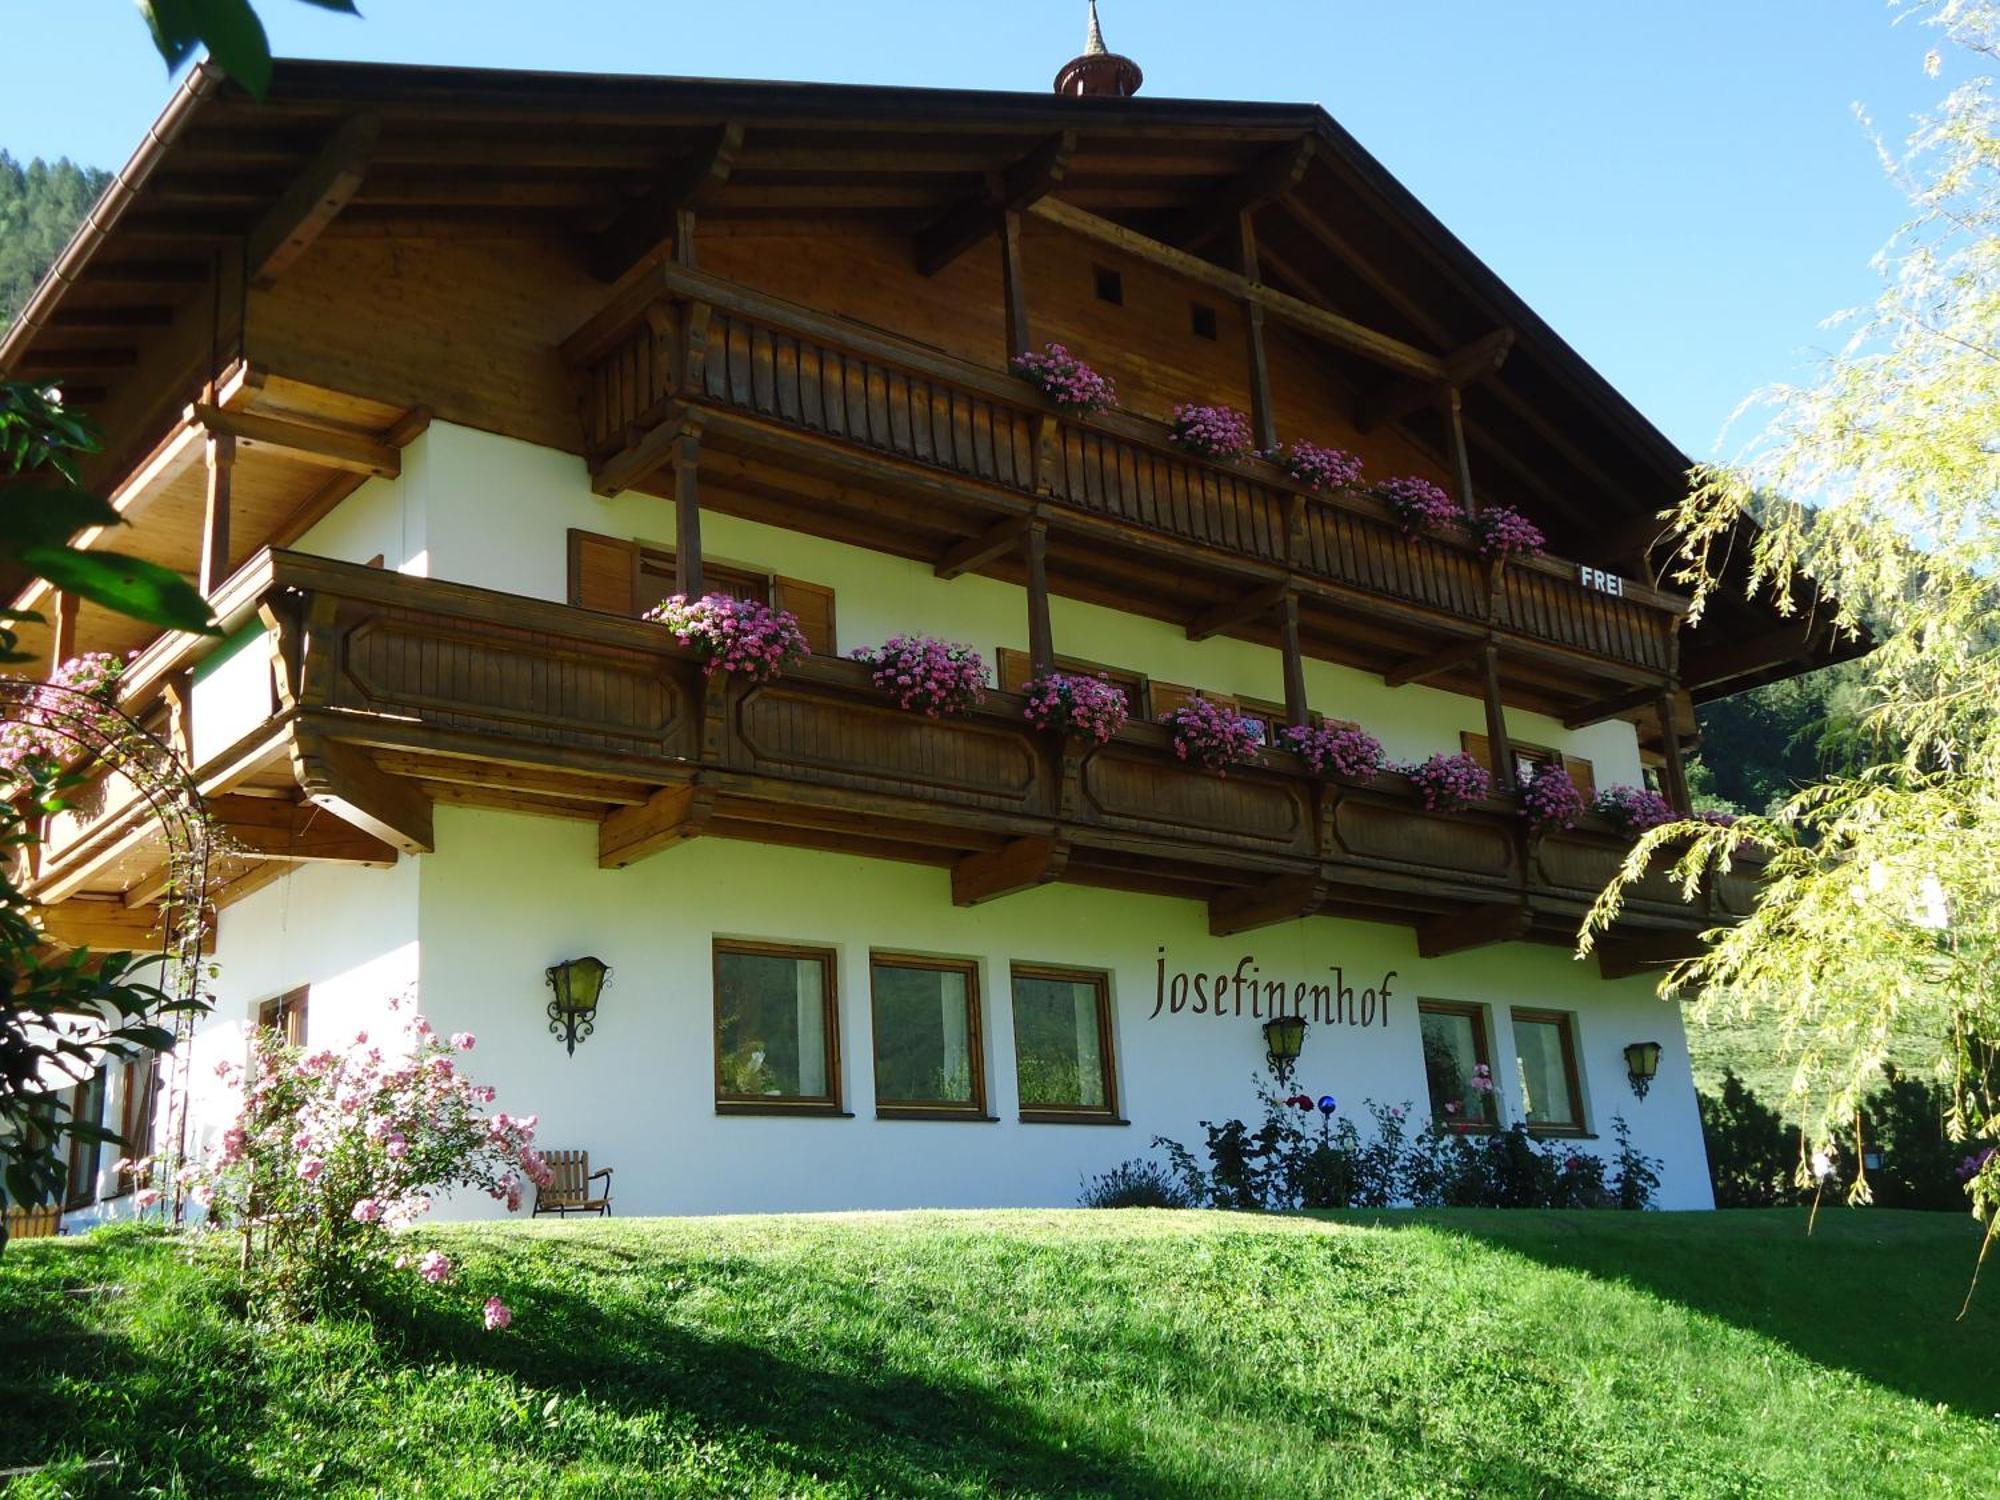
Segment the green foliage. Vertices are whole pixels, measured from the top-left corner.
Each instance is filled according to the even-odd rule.
[[[81,167],[64,157],[51,164],[37,158],[24,165],[0,149],[0,331],[10,324],[110,179],[110,174],[100,169]]]
[[[1860,730],[1865,708],[1862,664],[1847,662],[1711,702],[1697,710],[1703,747],[1689,769],[1691,791],[1703,805],[1727,804],[1725,810],[1770,812],[1806,786],[1832,772],[1852,772],[1865,762]]]
[[[268,88],[273,67],[267,37],[250,0],[140,0],[140,9],[159,52],[170,69],[180,66],[197,47],[205,46],[212,60],[251,94],[261,99]],[[359,15],[355,0],[303,0],[322,9]]]
[[[1190,1209],[1200,1206],[1198,1201],[1171,1170],[1146,1158],[1136,1158],[1127,1161],[1098,1176],[1085,1178],[1079,1200],[1083,1207],[1097,1209],[1129,1208]]]
[[[1799,1192],[1793,1179],[1800,1159],[1798,1133],[1788,1131],[1777,1112],[1761,1102],[1733,1071],[1725,1071],[1718,1093],[1699,1092],[1698,1103],[1715,1199],[1718,1208],[1763,1208],[1792,1202]]]
[[[424,1236],[518,1311],[512,1330],[482,1334],[406,1280],[367,1316],[266,1331],[239,1313],[229,1240],[205,1246],[128,1232],[16,1245],[0,1270],[0,1468],[60,1461],[75,1495],[521,1497],[1144,1497],[1148,1500],[1410,1496],[1990,1496],[2000,1440],[1990,1416],[2000,1380],[2000,1308],[1951,1320],[1972,1226],[1959,1217],[1825,1211],[1808,1239],[1800,1211],[1673,1216],[1513,1211],[1262,1217],[1138,1211],[706,1219],[457,1227]]]

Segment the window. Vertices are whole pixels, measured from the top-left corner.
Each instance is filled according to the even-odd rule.
[[[718,593],[768,606],[772,603],[772,576],[743,568],[717,563],[704,558],[702,568],[702,585],[705,593]],[[639,599],[642,609],[650,608],[660,600],[675,593],[675,557],[672,551],[641,547],[639,559]]]
[[[573,606],[629,617],[643,614],[675,591],[673,549],[642,546],[639,542],[572,529],[568,534],[569,556],[568,601]],[[783,608],[794,614],[814,654],[836,655],[834,589],[744,565],[704,558],[704,589]]]
[[[1595,797],[1594,763],[1585,758],[1565,755],[1549,747],[1509,739],[1518,773],[1524,783],[1531,780],[1541,768],[1558,765],[1565,769],[1587,802]],[[1484,735],[1464,731],[1461,735],[1462,749],[1492,772],[1491,741]]]
[[[155,1064],[151,1053],[125,1061],[121,1070],[122,1079],[119,1130],[123,1143],[123,1157],[136,1160],[151,1156],[157,1099]],[[110,1192],[112,1197],[123,1196],[136,1186],[132,1173],[121,1173]]]
[[[97,1201],[98,1178],[102,1162],[102,1143],[72,1135],[68,1141],[67,1164],[68,1170],[63,1202],[65,1210],[83,1209]],[[108,1068],[103,1068],[69,1091],[68,1104],[73,1122],[91,1126],[103,1125]]]
[[[1564,1013],[1516,1010],[1512,1015],[1521,1114],[1532,1131],[1582,1133],[1583,1122],[1571,1016]]]
[[[1101,677],[1125,693],[1128,712],[1135,717],[1145,717],[1148,700],[1148,679],[1138,673],[1079,658],[1057,656],[1054,660],[1054,669],[1063,674]],[[1019,692],[1033,677],[1032,663],[1028,653],[1001,646],[998,650],[998,684],[1002,691]]]
[[[966,961],[877,954],[870,959],[877,1113],[925,1116],[942,1115],[977,1118],[985,1115],[984,1061],[976,965]]]
[[[1421,1043],[1432,1118],[1439,1125],[1491,1128],[1498,1121],[1491,1081],[1489,1048],[1484,1013],[1478,1006],[1424,1000],[1419,1006]],[[1488,1081],[1485,1088],[1477,1086],[1480,1079]]]
[[[1195,302],[1191,307],[1191,330],[1194,336],[1211,341],[1218,339],[1218,321],[1215,307]]]
[[[1120,272],[1106,267],[1098,266],[1093,268],[1094,282],[1096,295],[1099,300],[1115,305],[1123,305],[1122,276]]]
[[[1018,1084],[1022,1120],[1114,1120],[1117,1112],[1107,979],[1097,972],[1014,965],[1011,976]]]
[[[834,953],[826,949],[718,941],[714,950],[717,1108],[744,1110],[817,1108],[825,1113],[839,1110],[839,1086]]]
[[[302,986],[279,997],[261,1002],[258,1011],[257,1023],[260,1028],[274,1028],[280,1030],[286,1045],[300,1048],[306,1043],[309,986]]]

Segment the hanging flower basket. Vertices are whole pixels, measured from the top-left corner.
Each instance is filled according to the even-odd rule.
[[[1035,727],[1063,736],[1107,742],[1124,726],[1129,713],[1125,692],[1100,677],[1054,673],[1026,684],[1024,716]]]
[[[664,625],[682,645],[691,648],[704,660],[704,674],[727,673],[754,683],[773,681],[789,666],[810,656],[810,647],[792,612],[721,594],[709,594],[691,603],[682,595],[669,596],[642,617]]]
[[[1247,719],[1197,694],[1184,704],[1161,717],[1171,729],[1177,758],[1224,776],[1229,767],[1254,764],[1260,760],[1262,747],[1255,721]]]
[[[1521,789],[1522,811],[1535,832],[1575,828],[1586,810],[1585,799],[1566,770],[1559,766],[1548,766],[1534,773],[1523,782]]]
[[[1174,409],[1171,440],[1186,451],[1214,459],[1235,459],[1247,454],[1252,449],[1253,437],[1249,419],[1242,413],[1224,405],[1207,405],[1184,403]]]
[[[1089,414],[1111,408],[1117,403],[1117,393],[1113,381],[1097,372],[1059,343],[1049,343],[1043,352],[1018,354],[1010,363],[1013,371],[1063,409]]]
[[[1353,780],[1370,779],[1385,764],[1385,753],[1379,741],[1357,726],[1321,725],[1314,726],[1289,726],[1280,733],[1281,741],[1301,757],[1316,777],[1338,776]]]
[[[1470,755],[1465,753],[1447,754],[1441,752],[1420,763],[1399,767],[1417,789],[1426,809],[1434,811],[1458,811],[1485,799],[1491,791],[1491,778],[1486,768]]]
[[[1473,519],[1472,527],[1481,556],[1490,560],[1500,560],[1515,555],[1534,556],[1541,554],[1545,544],[1545,537],[1538,527],[1519,511],[1509,506],[1493,506],[1483,510]]]
[[[1610,821],[1628,836],[1634,836],[1676,820],[1676,814],[1666,798],[1657,792],[1642,786],[1618,785],[1599,791],[1592,805],[1592,810]]]
[[[1376,492],[1387,504],[1406,534],[1414,535],[1444,528],[1455,524],[1463,518],[1459,505],[1442,488],[1428,480],[1413,476],[1389,479],[1376,487]]]
[[[854,650],[853,658],[871,667],[874,684],[890,694],[902,709],[921,712],[932,718],[962,714],[984,701],[988,669],[984,659],[969,646],[926,636],[897,636],[874,648]]]
[[[1324,447],[1298,439],[1283,448],[1267,451],[1263,457],[1281,469],[1292,479],[1316,493],[1355,488],[1361,481],[1364,466],[1357,456],[1336,448]]]

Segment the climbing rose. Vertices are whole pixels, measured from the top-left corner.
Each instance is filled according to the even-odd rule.
[[[449,1280],[455,1269],[450,1259],[440,1251],[433,1250],[426,1253],[417,1263],[418,1274],[427,1282],[433,1285],[441,1284]]]

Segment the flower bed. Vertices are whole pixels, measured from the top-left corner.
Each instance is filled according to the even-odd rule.
[[[852,653],[853,658],[871,667],[874,685],[892,694],[899,706],[933,718],[963,714],[984,700],[988,671],[986,661],[970,647],[925,636],[897,636],[874,648],[861,648]]]
[[[1506,506],[1492,506],[1483,510],[1471,523],[1481,556],[1493,561],[1516,555],[1534,556],[1542,553],[1546,538],[1537,526],[1516,509]]]
[[[1260,760],[1262,747],[1255,721],[1247,719],[1197,694],[1185,703],[1163,716],[1161,721],[1171,728],[1176,757],[1223,776],[1229,767],[1254,764]]]
[[[1290,478],[1317,493],[1352,488],[1361,482],[1364,466],[1359,458],[1342,450],[1321,446],[1298,439],[1283,448],[1270,450],[1262,456],[1285,472]]]
[[[1014,372],[1039,390],[1060,408],[1087,414],[1115,407],[1117,396],[1114,381],[1100,374],[1060,343],[1049,343],[1041,353],[1026,353],[1016,356],[1010,364]]]
[[[672,595],[644,614],[644,619],[665,625],[682,645],[692,648],[703,659],[706,676],[721,672],[741,676],[752,682],[768,682],[780,676],[784,668],[810,655],[810,648],[794,614],[753,601],[712,593],[690,603],[683,595]]]
[[[1249,452],[1253,442],[1250,421],[1244,414],[1227,406],[1184,403],[1175,407],[1170,437],[1176,445],[1198,455],[1215,459],[1235,459]]]
[[[1575,828],[1587,809],[1584,797],[1564,768],[1551,765],[1535,773],[1523,782],[1521,790],[1522,809],[1532,828],[1539,831]]]
[[[1298,754],[1316,776],[1335,775],[1354,780],[1364,780],[1373,776],[1385,764],[1385,753],[1379,741],[1357,726],[1339,726],[1323,724],[1315,726],[1288,726],[1279,734],[1283,744]]]
[[[1461,508],[1443,489],[1428,480],[1412,476],[1389,479],[1376,487],[1376,492],[1387,504],[1406,534],[1414,535],[1454,525],[1463,518]]]
[[[1467,753],[1448,754],[1440,752],[1421,763],[1399,767],[1417,789],[1427,811],[1457,811],[1485,799],[1491,791],[1491,778],[1486,768]]]
[[[1661,794],[1643,786],[1617,785],[1598,792],[1591,809],[1612,822],[1624,833],[1635,836],[1675,820],[1677,816],[1668,801]]]
[[[1023,690],[1025,699],[1024,717],[1035,727],[1066,736],[1091,739],[1101,744],[1112,739],[1127,720],[1130,711],[1123,691],[1102,678],[1060,673],[1054,673],[1026,684]]]

